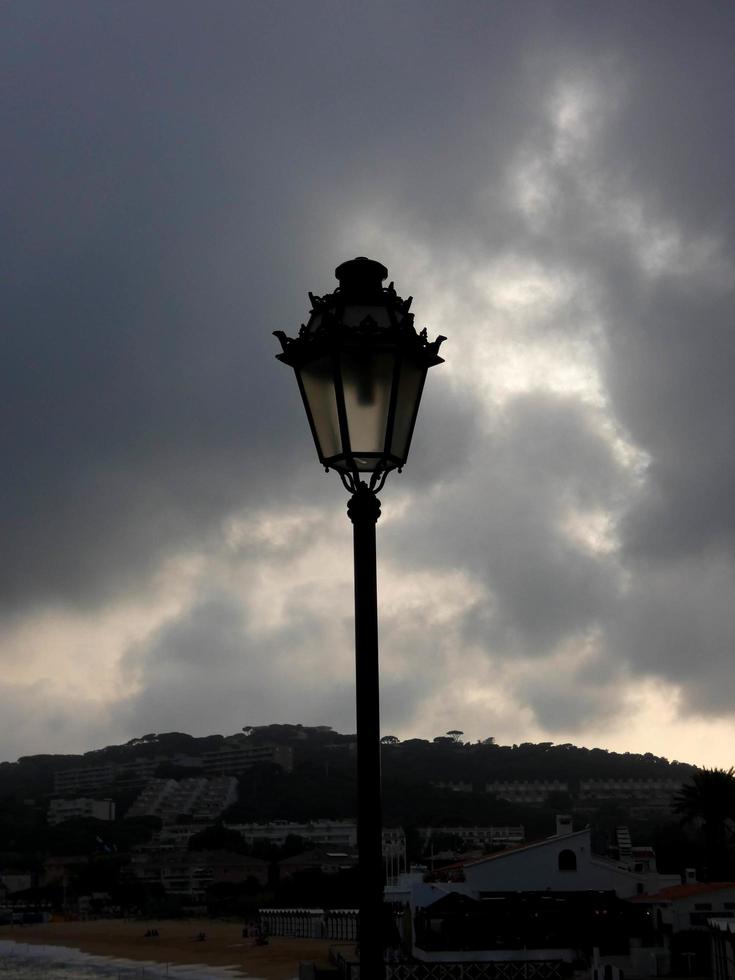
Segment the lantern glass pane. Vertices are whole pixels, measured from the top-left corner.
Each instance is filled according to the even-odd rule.
[[[396,403],[391,450],[393,454],[404,461],[408,453],[412,424],[417,411],[423,382],[427,368],[408,356],[404,356],[401,366]]]
[[[324,356],[302,365],[300,369],[300,374],[310,414],[316,432],[319,452],[323,458],[333,457],[342,451],[333,374],[333,364],[331,356]]]
[[[352,349],[341,352],[341,363],[343,387],[351,450],[360,469],[372,470],[379,460],[357,460],[362,454],[385,453],[386,430],[395,356],[392,351],[371,351],[367,349]]]

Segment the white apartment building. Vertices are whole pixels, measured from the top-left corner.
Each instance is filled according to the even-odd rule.
[[[681,788],[682,784],[681,780],[668,778],[651,779],[621,778],[612,778],[608,779],[589,779],[580,781],[579,800],[640,800],[648,806],[670,806],[674,796]]]
[[[485,787],[486,792],[508,802],[531,804],[540,804],[545,802],[551,793],[569,793],[569,782],[556,779],[547,780],[499,781],[492,781],[486,782]]]
[[[336,848],[355,848],[357,844],[357,825],[355,821],[324,820],[302,823],[286,820],[259,824],[224,824],[227,828],[240,833],[246,843],[252,844],[257,840],[266,841],[277,846],[283,846],[289,836],[299,837],[311,843]],[[387,857],[405,856],[405,831],[400,828],[383,828],[383,854]]]
[[[233,777],[219,777],[214,779],[192,778],[182,780],[164,779],[153,779],[148,782],[141,793],[127,812],[126,817],[153,816],[159,817],[163,823],[172,823],[181,815],[190,815],[194,821],[204,825],[214,822],[225,809],[237,800],[237,780]]]
[[[63,794],[97,789],[111,784],[114,780],[114,766],[110,764],[86,768],[66,770],[54,774],[54,786],[56,794]]]
[[[239,741],[233,741],[203,755],[203,769],[209,775],[236,775],[251,768],[259,763],[274,763],[290,773],[293,767],[293,752],[290,746],[271,745],[251,746]]]
[[[47,819],[49,825],[55,825],[74,818],[91,818],[108,821],[115,821],[115,803],[108,799],[100,800],[85,798],[77,798],[75,799],[51,799]]]
[[[187,824],[178,824],[172,823],[162,826],[160,831],[155,832],[147,843],[135,845],[134,851],[141,853],[159,854],[164,851],[169,852],[187,851],[190,838],[206,829],[210,825],[197,823]]]
[[[297,836],[312,843],[351,848],[356,846],[357,838],[357,827],[355,821],[325,820],[303,823],[292,821],[280,820],[267,823],[225,824],[228,829],[237,831],[249,845],[257,840],[266,841],[277,846],[283,846],[288,836]]]
[[[100,789],[115,783],[132,786],[145,781],[153,776],[161,760],[157,759],[137,759],[130,762],[118,764],[108,763],[103,765],[66,770],[55,773],[54,780],[55,793],[61,795]]]
[[[467,827],[463,826],[441,827],[418,827],[418,833],[425,848],[429,846],[432,838],[449,835],[458,837],[467,845],[473,848],[504,847],[522,844],[525,839],[525,830],[522,825],[510,826]]]

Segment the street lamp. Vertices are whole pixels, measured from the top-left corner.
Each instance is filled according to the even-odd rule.
[[[384,976],[382,819],[381,796],[378,647],[375,527],[380,511],[379,493],[390,470],[401,470],[407,458],[427,370],[442,361],[437,352],[445,337],[429,342],[426,330],[416,333],[410,299],[403,301],[391,285],[382,286],[389,272],[381,263],[361,257],[340,264],[335,271],[340,286],[332,293],[319,298],[309,293],[312,307],[308,321],[293,339],[276,330],[283,351],[276,357],[294,369],[320,462],[328,469],[335,469],[351,496],[346,509],[353,524],[355,604],[358,849],[360,881],[359,922],[361,980],[379,980]]]

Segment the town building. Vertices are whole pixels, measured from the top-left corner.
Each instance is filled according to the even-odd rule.
[[[315,844],[320,844],[343,848],[351,848],[356,846],[357,838],[357,826],[354,821],[338,820],[320,820],[308,822],[279,820],[266,823],[225,823],[226,827],[239,833],[247,844],[251,845],[258,840],[283,847],[288,837],[298,837]]]
[[[205,825],[214,822],[224,810],[236,802],[238,794],[237,778],[231,777],[220,777],[208,779],[202,777],[181,780],[167,779],[154,779],[149,781],[127,812],[126,818],[145,816],[157,816],[165,823],[175,822],[180,815],[191,816],[194,821]]]
[[[54,778],[54,792],[61,795],[87,791],[93,791],[109,785],[114,781],[115,767],[111,764],[66,770],[55,773]]]
[[[682,780],[666,778],[638,778],[610,778],[606,779],[592,779],[580,780],[578,798],[582,802],[597,802],[610,801],[639,802],[649,808],[670,808],[675,794],[681,790]]]
[[[711,967],[713,980],[735,980],[735,921],[730,918],[717,917],[709,920],[709,925],[711,945]]]
[[[708,920],[713,918],[726,919],[735,919],[735,882],[706,882],[691,881],[684,883],[677,883],[650,893],[637,896],[631,900],[635,905],[651,909],[662,935],[672,935],[682,931],[694,929],[707,930]]]
[[[106,821],[115,821],[116,804],[111,800],[107,799],[99,800],[85,797],[71,799],[55,798],[50,801],[47,817],[47,821],[51,826],[76,818],[91,818]]]
[[[463,890],[478,897],[487,892],[520,890],[525,891],[579,891],[583,890],[612,891],[620,898],[627,898],[681,882],[679,876],[661,876],[654,867],[635,869],[635,865],[628,861],[616,861],[592,852],[590,828],[557,835],[542,841],[499,852],[466,864],[458,872],[464,882]]]
[[[485,792],[508,802],[536,805],[545,803],[551,794],[560,793],[569,794],[569,785],[567,781],[556,779],[548,779],[544,780],[524,780],[518,781],[498,780],[485,782]]]
[[[323,847],[319,847],[284,859],[278,862],[279,876],[285,878],[304,871],[318,871],[325,874],[335,874],[341,871],[347,870],[357,865],[357,852],[353,850],[339,850]]]
[[[410,953],[414,959],[424,963],[447,964],[449,976],[467,976],[464,966],[472,977],[487,979],[502,977],[506,980],[546,980],[571,976],[573,963],[586,953],[591,960],[595,947],[623,956],[629,952],[628,922],[630,913],[626,903],[611,892],[560,891],[543,892],[518,891],[500,892],[481,899],[456,892],[424,896],[423,903],[404,912],[402,933],[410,935]]]
[[[64,882],[70,877],[78,873],[80,869],[89,864],[89,857],[85,855],[58,855],[47,858],[44,863],[42,876],[40,884],[44,886],[58,882]]]
[[[135,876],[147,883],[162,885],[169,895],[185,899],[197,904],[202,904],[206,901],[208,887],[224,882],[241,883],[252,877],[262,885],[266,884],[268,879],[268,862],[259,858],[222,851],[182,851],[156,855],[139,853],[133,857],[132,867]]]
[[[321,820],[306,822],[280,820],[267,823],[225,823],[226,827],[239,833],[247,844],[251,845],[257,841],[264,841],[277,846],[284,846],[288,837],[298,837],[311,843],[344,849],[354,848],[357,844],[357,825],[355,821],[339,820]],[[383,828],[383,855],[393,854],[398,851],[405,853],[406,842],[404,828]]]
[[[123,763],[109,763],[101,765],[65,770],[55,773],[54,780],[54,790],[57,795],[68,795],[104,789],[114,784],[119,788],[133,788],[153,777],[160,763],[158,759],[138,759]]]
[[[251,745],[239,739],[224,742],[218,749],[203,754],[203,769],[209,775],[237,775],[250,769],[260,763],[270,763],[279,766],[289,773],[293,769],[293,751],[291,747],[280,745]]]
[[[172,823],[163,825],[161,829],[153,834],[148,842],[135,845],[136,852],[146,853],[175,852],[187,850],[190,839],[207,828],[210,824],[202,823],[187,823],[182,824]]]
[[[37,884],[37,875],[34,871],[14,872],[5,872],[0,874],[0,897],[4,898],[19,892],[25,891],[33,887]]]
[[[451,865],[435,872],[436,884],[451,891],[457,891],[476,898],[492,893],[518,891],[540,892],[547,890],[556,892],[589,890],[614,892],[619,898],[658,893],[661,889],[680,884],[679,875],[662,875],[656,869],[655,856],[646,862],[635,861],[632,855],[628,860],[615,860],[593,853],[590,827],[573,832],[569,816],[557,815],[557,833],[545,839],[494,853],[481,858]],[[402,885],[389,889],[397,901],[407,901],[411,886],[417,882],[416,876],[408,874]]]
[[[403,948],[416,959],[431,963],[456,964],[459,976],[461,964],[471,962],[477,980],[498,978],[491,963],[502,963],[504,980],[546,980],[568,976],[574,962],[586,957],[598,977],[645,976],[669,962],[667,950],[651,932],[645,909],[635,906],[634,897],[659,893],[681,883],[679,876],[658,874],[652,849],[631,847],[627,858],[615,860],[593,853],[590,828],[573,831],[569,815],[559,815],[554,836],[430,872],[418,866],[385,889],[385,898],[402,922]]]
[[[458,837],[468,848],[483,849],[506,847],[522,844],[525,838],[525,831],[522,825],[515,826],[503,826],[473,827],[459,826],[437,827],[418,827],[418,834],[425,850],[429,848],[434,839],[446,836]]]

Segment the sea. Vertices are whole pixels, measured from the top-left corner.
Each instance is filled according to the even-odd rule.
[[[179,965],[96,956],[65,947],[45,945],[34,945],[4,940],[0,944],[0,980],[168,980],[233,980],[243,976],[233,968],[208,966],[204,964]]]

